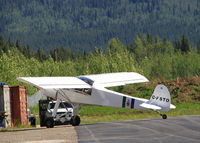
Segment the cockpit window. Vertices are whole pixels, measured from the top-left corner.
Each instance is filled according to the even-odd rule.
[[[83,81],[92,86],[94,82],[94,81],[86,77],[80,76],[76,77]]]
[[[94,81],[86,77],[82,76],[78,76],[77,78],[83,81],[91,86],[93,85]],[[83,88],[79,89],[75,89],[75,91],[85,93],[87,95],[91,95],[92,89],[90,88]]]

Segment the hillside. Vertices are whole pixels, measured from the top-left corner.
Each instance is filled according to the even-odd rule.
[[[75,50],[90,50],[95,48],[93,47],[104,47],[109,39],[116,37],[125,44],[130,44],[138,32],[143,34],[150,33],[153,35],[158,35],[162,38],[166,38],[173,41],[177,40],[184,33],[195,46],[198,41],[200,36],[200,1],[198,0],[150,0],[91,0],[38,0],[0,0],[0,35],[2,35],[8,40],[14,41],[19,40],[21,45],[29,45],[34,49],[39,47],[45,49],[45,52],[52,48],[63,47],[69,48]]]

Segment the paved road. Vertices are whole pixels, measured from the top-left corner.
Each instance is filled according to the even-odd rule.
[[[26,129],[22,129],[10,132],[0,132],[0,143],[77,143],[77,137],[76,132],[73,126],[57,126],[53,128],[38,128]]]
[[[176,117],[168,118],[167,120],[157,119],[140,120],[128,121],[115,122],[109,123],[87,124],[76,127],[76,130],[78,135],[78,139],[79,143],[134,143],[142,143],[146,142],[151,143],[200,143],[200,116],[183,116],[181,117]]]

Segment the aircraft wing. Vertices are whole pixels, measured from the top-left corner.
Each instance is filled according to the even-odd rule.
[[[65,88],[91,88],[91,86],[85,82],[81,80],[76,77],[18,77],[17,80],[30,84],[31,84],[39,88],[47,89],[52,88],[56,89]]]
[[[95,85],[106,87],[119,86],[127,84],[137,83],[148,82],[149,80],[145,77],[142,75],[138,73],[132,72],[121,72],[117,73],[112,73],[100,74],[88,75],[78,76],[80,77],[84,77],[89,79],[93,81]]]
[[[34,86],[45,89],[54,88],[54,89],[71,88],[91,88],[92,85],[97,85],[101,87],[108,87],[117,86],[134,83],[148,82],[148,79],[145,77],[137,73],[133,72],[120,72],[118,73],[110,73],[102,74],[86,75],[75,77],[18,77],[17,80],[34,85]]]

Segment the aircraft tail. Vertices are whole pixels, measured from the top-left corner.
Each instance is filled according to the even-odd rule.
[[[175,106],[171,104],[171,99],[170,94],[167,87],[161,84],[159,85],[157,85],[149,101],[148,100],[148,104],[154,105],[159,107],[161,108],[160,111],[167,111],[171,109],[174,109],[175,107]]]

